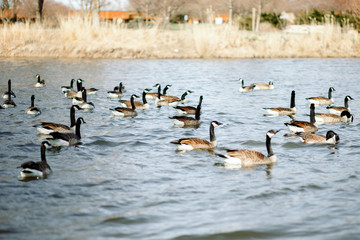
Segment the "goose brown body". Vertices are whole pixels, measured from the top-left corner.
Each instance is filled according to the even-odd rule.
[[[284,123],[289,129],[290,131],[295,133],[298,132],[310,132],[312,133],[317,131],[318,129],[317,124],[315,118],[315,104],[312,103],[310,107],[310,122],[302,121],[293,121],[288,123]]]
[[[320,97],[310,97],[305,99],[312,103],[313,103],[318,106],[321,105],[329,105],[333,104],[334,101],[332,97],[332,92],[336,90],[332,87],[330,87],[328,91],[328,95],[327,99],[326,97],[318,96]]]
[[[296,113],[295,100],[295,91],[292,91],[291,95],[290,104],[290,108],[276,107],[278,108],[263,108],[270,114],[276,116],[292,115]]]
[[[178,140],[172,141],[171,143],[178,145],[178,150],[183,151],[187,151],[201,149],[212,149],[216,148],[217,144],[217,143],[214,130],[215,127],[222,125],[223,124],[216,121],[212,121],[210,124],[209,133],[210,131],[210,141],[205,140],[200,138],[182,138]]]

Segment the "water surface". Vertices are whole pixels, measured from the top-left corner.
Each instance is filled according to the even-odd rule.
[[[131,239],[354,239],[359,237],[360,207],[359,161],[360,157],[359,120],[360,113],[359,59],[254,59],[232,60],[78,60],[56,59],[0,59],[1,92],[5,91],[8,79],[12,79],[17,108],[0,110],[0,234],[3,239],[100,239],[104,238]],[[24,182],[19,180],[19,166],[22,162],[40,160],[40,139],[34,125],[42,121],[51,121],[68,124],[71,101],[63,96],[60,86],[69,84],[71,78],[85,78],[85,87],[100,88],[99,93],[87,97],[96,105],[93,112],[76,112],[87,121],[81,127],[83,140],[80,146],[47,150],[47,159],[54,172],[46,179]],[[309,109],[305,97],[326,96],[329,87],[335,87],[334,97],[336,105],[343,105],[344,96],[349,95],[356,99],[349,103],[356,120],[352,123],[321,125],[318,132],[324,135],[329,129],[338,132],[341,142],[335,146],[302,144],[299,139],[283,137],[289,131],[284,124],[290,117],[265,117],[263,107],[289,107],[291,90],[296,90],[297,120],[309,120]],[[114,118],[109,109],[118,106],[117,100],[107,99],[107,91],[113,89],[121,80],[127,89],[123,99],[129,99],[132,93],[140,95],[144,88],[150,88],[155,84],[173,84],[167,94],[179,96],[188,89],[195,92],[187,97],[189,105],[197,105],[200,94],[204,96],[200,128],[175,128],[169,118],[177,113],[170,107],[157,108],[151,101],[149,110],[140,110],[136,118]],[[271,143],[279,161],[273,166],[260,166],[249,169],[228,169],[214,164],[224,160],[206,151],[177,152],[170,141],[183,137],[209,138],[209,124],[213,119],[222,122],[223,126],[215,129],[218,142],[217,152],[223,153],[226,148],[248,148],[266,153],[265,134],[269,129],[281,129]],[[240,76],[246,83],[274,81],[274,91],[256,91],[249,93],[239,93]],[[36,117],[25,115],[32,94],[36,95],[35,104],[41,108],[42,114]],[[47,81],[44,89],[34,89],[36,73]],[[326,107],[318,107],[315,112],[327,112]]]

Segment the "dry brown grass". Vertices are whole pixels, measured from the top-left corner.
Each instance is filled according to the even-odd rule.
[[[59,27],[53,28],[49,27],[45,24],[17,24],[0,26],[0,57],[52,57],[61,58],[65,57],[76,58],[250,58],[254,57],[267,58],[292,57],[360,57],[360,44],[358,32],[342,29],[338,26],[330,23],[325,24],[323,33],[291,34],[278,31],[255,33],[244,31],[240,31],[235,27],[224,25],[219,26],[211,25],[191,25],[184,27],[180,30],[164,30],[160,26],[155,26],[148,29],[143,28],[137,29],[128,29],[125,25],[107,24],[94,27],[89,20],[78,17],[71,17],[59,19]]]

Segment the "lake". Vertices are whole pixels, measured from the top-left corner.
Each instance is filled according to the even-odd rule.
[[[360,123],[360,91],[359,81],[360,59],[250,59],[228,60],[159,60],[13,59],[0,59],[1,93],[7,89],[7,80],[11,79],[17,108],[0,110],[0,237],[6,239],[217,239],[357,239],[360,233],[360,164]],[[97,95],[87,95],[96,107],[93,111],[76,111],[76,117],[83,117],[87,124],[81,124],[82,144],[70,147],[52,148],[46,151],[47,160],[54,172],[45,179],[21,182],[19,165],[26,161],[40,161],[41,137],[33,125],[45,121],[69,124],[70,99],[65,98],[59,87],[69,84],[72,78],[83,78],[85,88],[99,88]],[[296,119],[309,121],[309,107],[305,97],[327,96],[329,87],[334,87],[333,97],[336,105],[343,106],[346,94],[355,99],[349,102],[355,122],[319,125],[319,135],[331,130],[339,134],[340,142],[336,145],[305,145],[297,138],[284,137],[288,130],[284,123],[291,120],[288,116],[274,117],[265,116],[264,107],[289,107],[291,90],[296,90]],[[138,110],[138,116],[131,118],[114,117],[109,109],[119,106],[119,101],[107,98],[107,93],[120,83],[124,84],[126,91],[122,99],[129,100],[132,94],[141,95],[144,88],[153,88],[156,83],[172,85],[167,94],[179,96],[187,90],[195,91],[187,97],[187,105],[197,106],[200,95],[204,97],[199,128],[176,128],[169,117],[177,114],[173,108],[166,106],[159,108],[151,100],[149,110]],[[184,137],[197,137],[209,139],[209,123],[214,120],[224,123],[215,129],[218,144],[216,152],[224,154],[227,148],[246,148],[266,153],[265,134],[270,129],[281,130],[272,140],[272,147],[279,161],[272,166],[263,165],[250,168],[231,169],[218,164],[225,160],[209,151],[178,152],[171,141]],[[245,84],[273,81],[276,89],[239,93],[240,77],[245,80]],[[42,114],[34,117],[25,114],[32,94],[35,94],[35,105],[41,108]],[[39,89],[34,87],[36,73],[46,80],[46,87]],[[316,107],[315,112],[329,112],[324,106]]]

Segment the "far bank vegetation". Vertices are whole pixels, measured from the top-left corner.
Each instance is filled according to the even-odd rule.
[[[294,57],[360,57],[360,41],[359,36],[360,22],[359,13],[360,5],[357,0],[341,1],[337,0],[290,1],[284,0],[238,1],[234,0],[214,1],[194,1],[182,0],[172,1],[130,0],[128,8],[140,14],[128,22],[101,20],[94,23],[94,12],[106,6],[107,1],[89,2],[77,14],[71,13],[67,7],[50,0],[45,0],[42,14],[37,14],[39,9],[34,4],[31,17],[35,15],[37,19],[28,19],[22,22],[12,23],[11,17],[3,18],[0,28],[0,57],[45,57],[68,58],[122,58],[126,59],[141,58],[250,58],[254,57],[265,58]],[[221,14],[228,16],[222,24],[214,24],[214,19]],[[200,24],[189,24],[186,19],[199,19]],[[290,13],[293,18],[286,18]],[[55,10],[50,6],[56,6]]]

